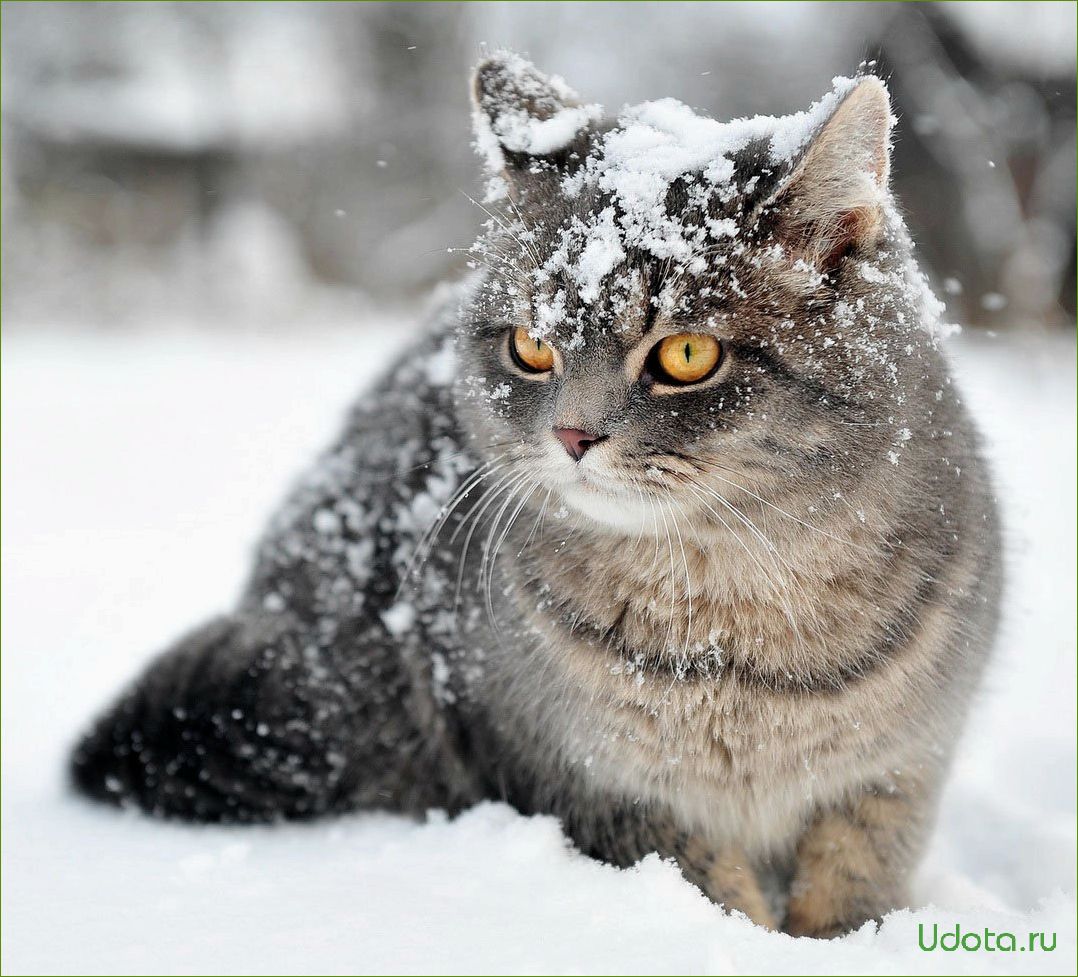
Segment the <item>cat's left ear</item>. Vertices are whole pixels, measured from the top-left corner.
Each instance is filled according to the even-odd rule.
[[[777,219],[777,235],[790,253],[826,272],[851,249],[874,246],[882,233],[890,164],[890,132],[894,121],[887,87],[877,77],[865,77],[857,82],[812,139],[789,176],[771,202]]]
[[[512,53],[501,53],[484,60],[475,69],[472,88],[476,145],[485,160],[489,175],[505,177],[511,181],[527,173],[566,168],[573,158],[582,157],[582,139],[602,114],[601,106],[583,104],[573,90],[558,76],[546,76],[525,59]]]

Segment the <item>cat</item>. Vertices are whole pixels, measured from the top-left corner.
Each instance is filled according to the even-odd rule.
[[[167,817],[246,823],[379,807],[412,815],[503,799],[524,813],[554,814],[580,851],[623,867],[658,851],[717,903],[792,934],[831,938],[906,904],[948,765],[996,630],[1001,583],[998,519],[986,464],[941,350],[940,308],[919,270],[888,184],[893,116],[884,82],[869,74],[842,80],[806,113],[717,123],[668,98],[625,109],[615,120],[515,54],[498,54],[479,64],[472,85],[477,147],[487,162],[489,223],[472,252],[475,272],[350,414],[342,434],[292,491],[261,542],[253,575],[235,611],[198,628],[157,659],[74,749],[71,775],[84,794]]]

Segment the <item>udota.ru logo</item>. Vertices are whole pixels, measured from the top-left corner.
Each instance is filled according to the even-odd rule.
[[[962,931],[960,925],[956,923],[953,928],[940,932],[939,924],[933,922],[930,935],[924,923],[918,923],[918,944],[922,951],[942,950],[951,953],[959,949],[969,952],[981,950],[1003,952],[1049,951],[1056,950],[1056,933],[1030,932],[1024,941],[1013,933],[1007,932],[997,933],[986,928],[982,931]]]

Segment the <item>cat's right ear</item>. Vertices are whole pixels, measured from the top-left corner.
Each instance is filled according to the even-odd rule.
[[[582,103],[576,93],[558,76],[546,76],[521,56],[507,52],[488,57],[475,68],[472,87],[476,147],[483,157],[490,177],[503,177],[511,183],[518,182],[521,177],[555,170],[566,171],[586,155],[586,144],[593,125],[603,115],[600,105]]]
[[[878,77],[864,76],[853,85],[804,150],[790,177],[771,202],[778,215],[778,236],[791,254],[827,271],[851,247],[872,247],[882,234],[889,170],[890,134],[894,119],[886,86]]]

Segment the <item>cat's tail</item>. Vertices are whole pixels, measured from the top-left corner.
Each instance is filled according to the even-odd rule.
[[[75,748],[70,763],[71,780],[80,792],[111,804],[136,806],[156,815],[204,821],[246,822],[310,817],[344,806],[349,793],[348,696],[343,682],[311,657],[298,639],[277,622],[239,616],[216,619],[193,632],[160,657],[97,723]]]

